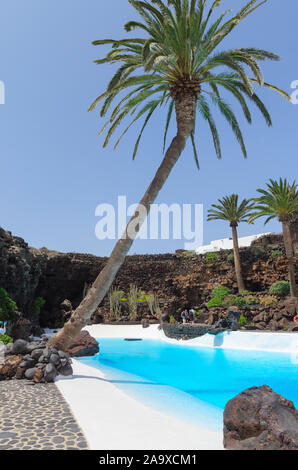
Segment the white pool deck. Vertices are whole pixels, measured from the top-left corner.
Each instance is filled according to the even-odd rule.
[[[73,360],[74,376],[65,378],[59,376],[55,383],[69,404],[73,413],[85,435],[91,450],[214,450],[223,449],[223,434],[221,429],[216,432],[185,421],[162,413],[144,405],[139,401],[131,397],[106,378],[102,371]],[[298,366],[298,334],[292,333],[275,333],[233,332],[215,337],[210,335],[188,341],[177,341],[166,338],[163,332],[158,329],[158,325],[153,325],[145,329],[138,325],[129,326],[113,325],[95,325],[86,327],[92,336],[97,338],[124,337],[151,339],[160,339],[183,346],[192,345],[238,349],[253,349],[291,353],[293,360]]]

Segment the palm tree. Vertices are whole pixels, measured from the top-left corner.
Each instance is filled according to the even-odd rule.
[[[285,179],[280,178],[278,181],[270,179],[270,183],[267,183],[267,190],[261,189],[256,190],[262,195],[254,199],[256,204],[255,211],[250,218],[250,222],[252,222],[258,218],[263,216],[267,217],[265,224],[274,218],[277,218],[282,224],[284,244],[288,261],[288,266],[291,297],[296,298],[297,296],[297,289],[295,277],[295,264],[296,262],[293,247],[293,238],[290,226],[291,222],[298,210],[298,186],[295,181],[291,184]]]
[[[165,146],[171,117],[176,114],[177,132],[166,152],[162,162],[123,235],[116,244],[106,265],[93,284],[87,295],[60,332],[51,340],[51,344],[66,349],[85,324],[108,291],[154,201],[184,149],[188,138],[191,139],[196,163],[199,168],[195,139],[195,124],[197,115],[207,121],[210,128],[217,157],[221,158],[221,148],[218,131],[210,109],[210,102],[217,107],[231,127],[246,158],[246,150],[242,134],[235,115],[230,106],[224,101],[220,89],[231,94],[240,104],[246,119],[250,124],[252,119],[246,100],[251,100],[262,113],[268,125],[272,125],[269,112],[254,90],[254,84],[273,89],[289,99],[288,95],[276,87],[264,82],[259,63],[265,59],[278,60],[279,56],[264,50],[251,47],[217,51],[217,47],[243,20],[267,1],[250,0],[235,16],[227,18],[228,10],[213,19],[214,10],[219,6],[220,0],[211,1],[208,8],[208,0],[156,0],[146,1],[128,0],[141,19],[129,21],[125,26],[127,33],[139,27],[144,37],[120,39],[106,39],[95,41],[94,45],[109,45],[110,49],[104,58],[94,61],[98,64],[108,63],[120,65],[104,92],[91,104],[90,111],[102,102],[100,113],[102,117],[110,114],[100,133],[107,130],[104,147],[108,144],[113,134],[124,118],[131,116],[131,121],[115,143],[115,148],[131,126],[143,117],[143,121],[133,152],[134,159],[143,133],[151,117],[162,107],[167,107],[164,141]],[[112,108],[115,99],[119,100]],[[249,70],[253,77],[248,77]]]
[[[254,205],[248,200],[245,199],[238,205],[238,194],[233,194],[225,197],[222,200],[218,199],[219,205],[212,204],[212,208],[208,212],[208,221],[215,220],[224,220],[230,222],[230,226],[232,229],[234,261],[237,283],[239,292],[243,291],[245,287],[243,279],[239,249],[237,229],[239,222],[248,222],[250,216],[251,216]]]

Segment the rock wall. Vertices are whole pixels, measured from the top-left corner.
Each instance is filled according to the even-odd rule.
[[[37,250],[28,246],[21,238],[14,237],[0,228],[0,286],[5,288],[28,318],[32,317],[32,307],[35,297],[42,296],[47,300],[40,317],[41,326],[53,325],[62,318],[61,303],[67,298],[75,309],[83,297],[85,285],[92,283],[108,259],[85,254],[69,253],[65,254],[45,249]],[[212,289],[219,284],[228,286],[236,292],[237,287],[233,264],[226,260],[230,251],[222,251],[212,263],[208,264],[205,255],[195,256],[181,251],[173,254],[149,255],[139,255],[129,256],[120,270],[113,286],[127,292],[131,284],[135,284],[146,293],[154,292],[159,296],[163,312],[173,314],[180,308],[198,307],[208,300]],[[274,260],[271,255],[271,248],[265,246],[240,249],[246,286],[250,290],[263,291],[269,288],[274,281],[287,279],[287,263],[284,255]],[[102,314],[109,311],[108,298],[105,298],[101,306]]]

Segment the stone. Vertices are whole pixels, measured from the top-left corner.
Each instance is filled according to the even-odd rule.
[[[43,356],[43,349],[39,348],[38,349],[34,349],[31,353],[31,357],[35,360],[38,361],[41,356],[42,354]]]
[[[13,344],[11,351],[12,354],[25,354],[27,351],[28,342],[22,339],[17,339]]]
[[[142,319],[141,323],[143,328],[148,328],[150,325],[149,319],[145,318],[146,319]]]
[[[4,380],[12,378],[15,376],[17,369],[22,360],[22,356],[18,355],[11,355],[6,357],[3,364],[0,364],[0,380]]]
[[[73,374],[73,370],[70,364],[67,364],[60,367],[58,371],[59,375],[66,376],[71,376]]]
[[[40,383],[44,382],[44,368],[42,367],[37,367],[37,368],[34,375],[33,381],[36,383]]]
[[[60,358],[58,354],[51,353],[53,354],[50,355],[49,362],[55,365],[58,365],[60,362]]]
[[[68,350],[67,353],[71,356],[75,357],[92,356],[98,353],[99,351],[99,346],[97,342],[86,330],[80,332],[80,333],[74,342]]]
[[[264,385],[260,387],[252,387],[245,390],[228,402],[224,411],[224,448],[231,450],[298,450],[298,416],[297,411],[291,401],[274,392],[270,387]]]
[[[35,368],[31,368],[26,370],[24,376],[25,374],[25,378],[29,380],[33,380],[35,373],[37,369]]]
[[[55,366],[52,364],[50,363],[46,365],[44,371],[44,378],[45,382],[53,382],[56,376],[57,376],[57,372]]]

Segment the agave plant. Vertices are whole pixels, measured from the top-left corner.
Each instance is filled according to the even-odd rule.
[[[267,189],[259,189],[257,190],[260,196],[254,199],[255,203],[255,210],[250,218],[250,222],[252,222],[258,218],[266,216],[265,224],[276,217],[282,224],[284,244],[287,258],[288,258],[288,264],[290,287],[291,296],[295,298],[297,295],[297,289],[295,275],[295,269],[296,261],[293,248],[293,239],[290,227],[290,223],[298,211],[298,186],[295,181],[292,184],[285,179],[280,178],[279,181],[270,179],[270,183],[267,183]]]
[[[251,215],[254,205],[251,200],[244,199],[239,205],[239,198],[237,194],[233,194],[225,197],[221,200],[218,200],[219,204],[213,204],[212,207],[208,212],[208,221],[215,220],[222,220],[230,222],[230,226],[232,230],[234,257],[234,262],[239,293],[245,290],[245,286],[242,273],[237,230],[239,223],[244,222],[248,222]]]
[[[209,125],[217,157],[221,159],[222,153],[218,130],[211,111],[211,105],[217,107],[229,124],[240,145],[243,155],[247,155],[244,140],[236,116],[231,107],[223,98],[222,92],[228,92],[240,104],[246,120],[251,124],[252,118],[247,101],[254,103],[264,117],[268,125],[272,125],[269,112],[254,90],[256,86],[268,87],[289,99],[288,95],[278,88],[264,81],[260,66],[261,61],[280,59],[277,55],[262,49],[249,47],[225,50],[219,49],[223,41],[244,20],[267,1],[250,0],[234,15],[230,15],[230,10],[214,15],[221,2],[217,0],[154,0],[148,1],[128,0],[140,19],[130,21],[124,26],[127,33],[139,28],[142,37],[119,39],[103,39],[93,42],[97,45],[110,47],[108,53],[95,63],[120,64],[105,90],[91,105],[90,110],[101,104],[100,117],[108,116],[100,133],[107,131],[103,146],[107,146],[114,133],[126,117],[131,119],[115,142],[115,148],[133,124],[141,120],[141,128],[132,153],[136,155],[143,132],[153,115],[161,116],[160,110],[166,108],[164,140],[165,147],[171,118],[176,118],[177,132],[166,152],[162,162],[123,235],[116,245],[107,264],[97,278],[89,292],[62,331],[51,340],[52,344],[65,349],[86,323],[109,289],[153,203],[185,147],[187,140],[191,139],[196,163],[199,168],[198,153],[196,147],[196,121],[203,118]]]

